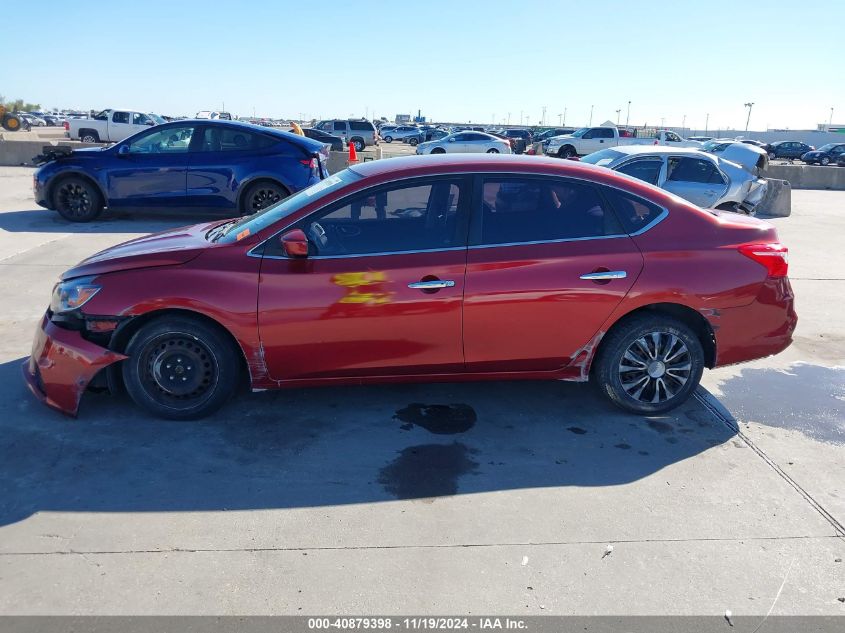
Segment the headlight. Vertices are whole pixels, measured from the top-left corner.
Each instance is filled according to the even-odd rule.
[[[79,278],[57,283],[54,288],[51,300],[50,307],[51,312],[55,314],[60,314],[74,310],[82,306],[88,301],[100,290],[101,287],[93,284],[94,276]]]

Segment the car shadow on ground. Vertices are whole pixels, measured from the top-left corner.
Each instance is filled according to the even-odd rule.
[[[28,209],[24,210],[0,212],[0,230],[12,233],[90,233],[94,234],[113,233],[138,233],[143,234],[162,231],[182,226],[225,219],[224,215],[216,214],[163,211],[115,212],[105,211],[101,217],[94,221],[83,223],[76,223],[65,220],[56,211],[44,209]]]
[[[86,393],[78,419],[68,418],[43,406],[23,387],[19,359],[0,365],[0,488],[0,525],[19,521],[39,511],[116,512],[231,510],[305,507],[425,498],[500,490],[564,486],[613,486],[632,482],[729,441],[735,434],[694,399],[665,416],[646,418],[620,412],[600,398],[588,384],[542,382],[515,382],[400,385],[289,390],[239,395],[214,417],[194,422],[157,421],[136,408],[126,397]]]

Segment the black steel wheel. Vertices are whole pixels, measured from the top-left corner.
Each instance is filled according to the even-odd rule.
[[[269,181],[260,181],[250,186],[244,195],[241,210],[244,215],[250,215],[262,210],[282,200],[290,195],[288,191],[282,186],[276,183]]]
[[[169,419],[197,419],[216,411],[234,392],[238,384],[239,368],[237,354],[231,342],[216,328],[201,321],[185,317],[163,317],[141,328],[131,339],[126,351],[128,358],[123,364],[123,378],[127,391],[135,402],[155,415]]]
[[[103,206],[100,194],[90,182],[82,178],[70,177],[62,180],[57,184],[53,194],[53,200],[55,208],[62,217],[72,222],[87,222],[97,218],[101,213]]]
[[[604,394],[616,405],[630,412],[648,415],[663,413],[683,403],[689,397],[700,381],[704,366],[704,353],[698,337],[687,325],[671,317],[656,314],[636,316],[611,331],[602,342],[594,366],[594,376]]]

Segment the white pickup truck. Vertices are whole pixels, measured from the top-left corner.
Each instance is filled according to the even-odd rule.
[[[670,130],[640,129],[622,129],[615,127],[602,126],[582,128],[571,134],[552,137],[546,149],[546,155],[564,158],[587,155],[606,148],[621,145],[662,145],[674,147],[702,147],[700,142],[685,139]]]
[[[167,122],[157,115],[130,110],[107,109],[88,119],[69,119],[65,125],[68,138],[89,143],[106,142],[112,143],[121,141],[126,138],[151,126]]]

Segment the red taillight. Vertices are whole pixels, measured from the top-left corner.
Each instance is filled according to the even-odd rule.
[[[64,129],[67,131],[69,130],[69,122],[67,121],[66,120],[63,124]]]
[[[298,162],[308,167],[313,170],[316,170],[318,163],[317,158],[313,158],[309,159],[303,159]]]
[[[769,277],[785,277],[788,272],[788,248],[779,243],[767,243],[763,244],[746,244],[740,245],[738,249],[740,253],[760,264],[766,268]]]

